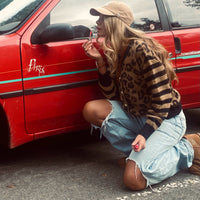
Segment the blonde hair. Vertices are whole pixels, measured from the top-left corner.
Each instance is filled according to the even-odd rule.
[[[101,44],[110,66],[112,66],[111,73],[111,74],[115,75],[117,71],[119,66],[119,61],[120,63],[119,57],[123,55],[121,55],[121,50],[125,48],[125,46],[127,46],[131,40],[141,40],[145,42],[150,50],[154,52],[159,58],[162,63],[166,68],[166,71],[168,75],[170,82],[174,80],[178,81],[178,79],[175,72],[174,71],[172,62],[169,59],[169,55],[166,49],[159,43],[154,39],[147,36],[144,32],[130,27],[116,17],[110,17],[104,16],[105,36],[103,43]],[[97,42],[99,42],[99,38],[97,38]]]

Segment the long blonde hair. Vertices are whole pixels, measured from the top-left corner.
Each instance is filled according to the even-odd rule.
[[[145,42],[150,50],[154,52],[159,58],[160,60],[166,68],[166,71],[168,75],[170,82],[174,80],[178,81],[178,79],[175,72],[174,71],[172,62],[169,59],[169,55],[166,49],[159,43],[154,39],[147,36],[144,32],[130,27],[116,17],[110,17],[104,16],[105,36],[105,37],[102,44],[101,44],[110,66],[112,66],[111,73],[111,74],[115,74],[118,69],[119,65],[119,57],[123,55],[121,55],[121,50],[125,48],[125,46],[127,46],[131,40],[141,40]],[[99,38],[97,38],[97,41],[99,41]]]

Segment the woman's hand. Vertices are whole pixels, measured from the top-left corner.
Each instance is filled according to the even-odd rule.
[[[142,135],[138,135],[135,139],[132,144],[132,148],[135,152],[139,152],[143,149],[145,148],[146,140]]]
[[[83,47],[86,54],[88,56],[96,60],[97,67],[100,74],[102,74],[106,73],[107,69],[106,68],[106,64],[102,56],[95,46],[93,44],[91,41],[87,41],[81,46]]]
[[[87,56],[88,56],[94,59],[99,60],[102,58],[102,57],[100,53],[93,44],[92,41],[86,41],[82,46]]]

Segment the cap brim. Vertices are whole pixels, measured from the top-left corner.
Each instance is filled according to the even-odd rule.
[[[103,8],[99,8],[95,9],[96,8],[91,8],[90,10],[90,14],[94,16],[99,16],[100,14],[108,16],[115,16],[113,13],[108,10]]]

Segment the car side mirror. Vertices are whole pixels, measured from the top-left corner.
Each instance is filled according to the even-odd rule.
[[[48,25],[38,36],[37,44],[43,44],[51,42],[56,42],[70,40],[74,38],[74,35],[73,26],[69,24],[50,24],[52,25]]]

